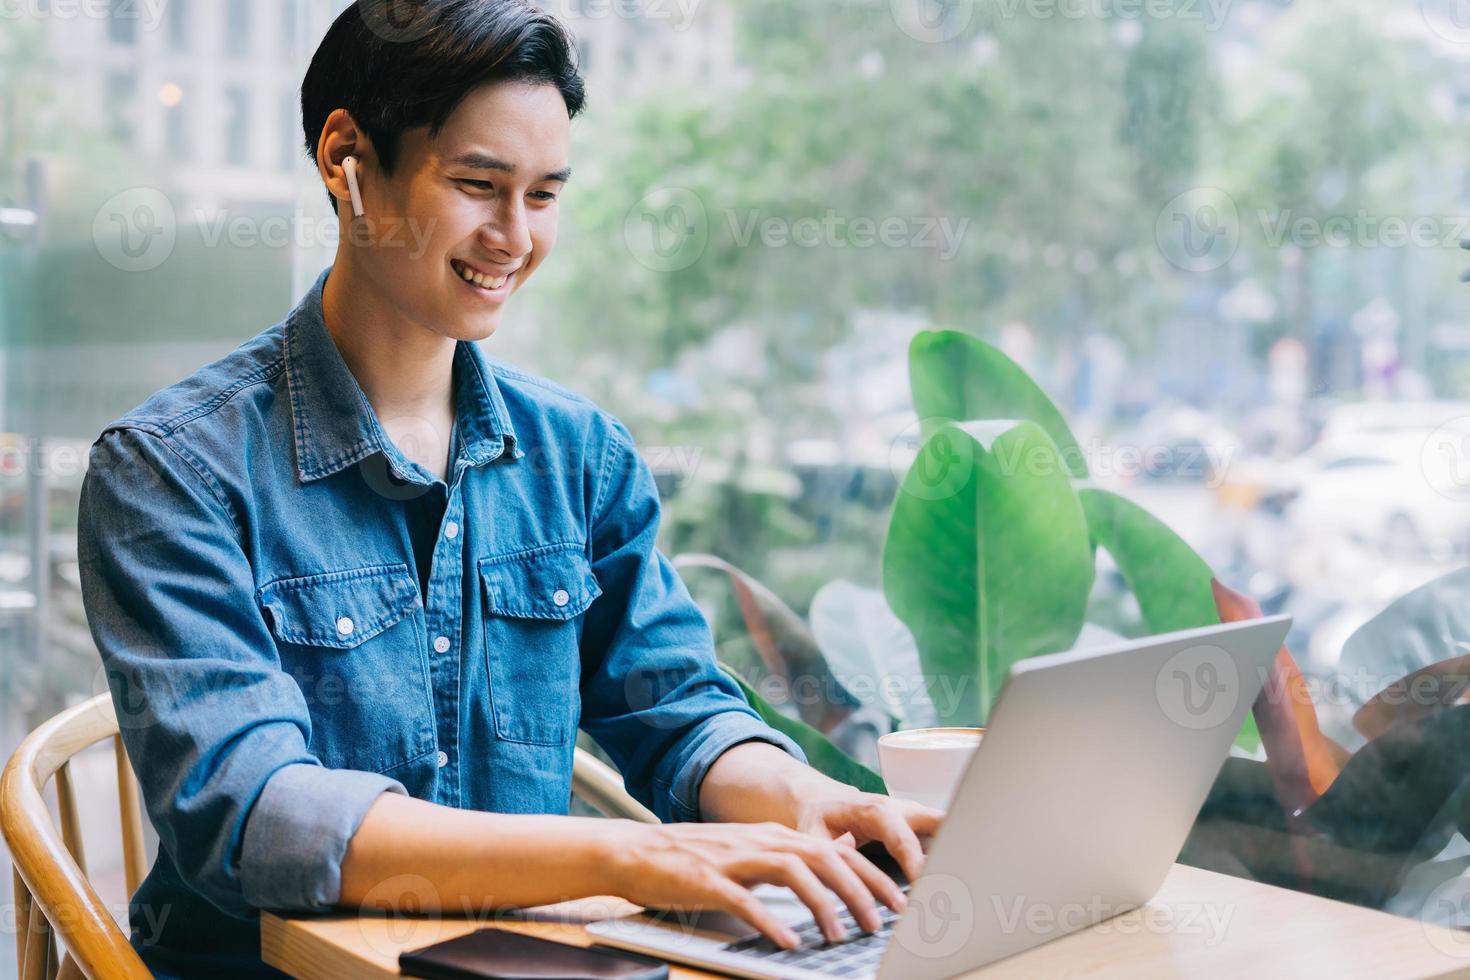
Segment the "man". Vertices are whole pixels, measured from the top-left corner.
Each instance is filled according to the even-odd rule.
[[[788,946],[795,936],[766,912],[747,887],[762,881],[791,886],[834,939],[843,934],[824,885],[842,897],[862,927],[877,928],[876,899],[898,908],[904,897],[854,846],[878,838],[915,877],[941,812],[854,790],[814,771],[796,744],[764,724],[715,665],[708,627],[655,541],[661,511],[655,485],[625,426],[581,396],[482,356],[475,343],[496,332],[508,301],[552,252],[568,166],[570,122],[585,100],[571,39],[559,23],[523,0],[445,0],[421,6],[411,31],[363,3],[342,13],[317,50],[301,89],[306,142],[335,205],[342,233],[334,263],[287,318],[110,425],[96,442],[82,496],[79,548],[88,619],[105,664],[127,748],[163,846],[130,908],[132,941],[158,975],[274,975],[259,959],[257,910],[391,905],[408,891],[421,906],[463,912],[613,893],[645,905],[724,908]],[[614,758],[630,790],[663,824],[566,816],[576,730],[581,726]]]

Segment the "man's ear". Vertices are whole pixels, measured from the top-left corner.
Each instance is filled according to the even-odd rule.
[[[376,158],[370,140],[345,109],[334,109],[322,127],[322,136],[316,143],[316,167],[336,208],[338,201],[348,201],[353,209],[353,215],[361,216],[363,212],[362,188],[372,180],[373,162]],[[348,179],[346,157],[351,157],[356,165],[355,179]],[[357,186],[356,192],[352,189],[355,181]]]

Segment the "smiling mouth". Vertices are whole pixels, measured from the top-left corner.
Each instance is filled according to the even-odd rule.
[[[493,291],[502,288],[513,276],[514,272],[502,274],[498,277],[480,272],[455,259],[451,259],[451,266],[457,275],[466,282],[486,290]]]

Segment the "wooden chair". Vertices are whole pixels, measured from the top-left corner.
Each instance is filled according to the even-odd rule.
[[[13,858],[18,968],[19,980],[51,980],[80,977],[148,980],[152,977],[88,879],[75,790],[69,764],[72,757],[98,742],[112,738],[117,771],[126,887],[131,896],[146,874],[139,790],[124,750],[111,696],[104,694],[65,710],[42,724],[22,741],[0,776],[0,826]],[[657,823],[657,818],[628,794],[618,773],[578,746],[575,750],[572,791],[606,816]],[[59,835],[41,793],[54,776],[61,827]],[[58,959],[58,936],[70,952]]]

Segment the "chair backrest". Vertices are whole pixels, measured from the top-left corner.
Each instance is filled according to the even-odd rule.
[[[76,798],[69,763],[72,756],[105,739],[112,738],[117,769],[126,887],[131,897],[146,874],[139,790],[120,738],[114,703],[106,693],[62,712],[45,722],[22,741],[0,777],[0,829],[13,855],[19,980],[43,980],[72,975],[147,980],[151,975],[88,880]],[[658,823],[657,817],[626,793],[620,774],[580,747],[575,748],[572,791],[606,816]],[[54,776],[61,826],[59,836],[43,797],[44,787]],[[53,928],[71,952],[59,962]]]
[[[79,975],[145,980],[152,976],[88,880],[70,760],[81,751],[105,739],[112,738],[117,771],[126,885],[130,896],[146,874],[139,790],[118,735],[119,727],[110,695],[103,694],[66,710],[46,721],[23,740],[0,775],[0,828],[13,856],[19,980],[48,980]],[[59,835],[42,795],[53,776],[61,825]],[[53,928],[71,952],[59,962]]]

